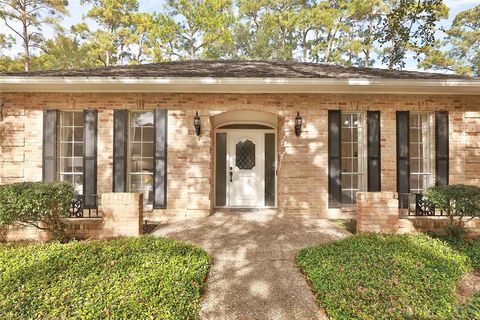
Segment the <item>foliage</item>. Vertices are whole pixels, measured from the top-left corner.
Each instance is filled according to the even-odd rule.
[[[388,43],[391,45],[383,50],[383,62],[388,64],[390,69],[396,66],[404,67],[406,54],[410,50],[416,54],[417,60],[424,49],[431,45],[435,42],[435,33],[437,29],[436,23],[441,19],[448,17],[448,8],[444,5],[442,0],[390,0],[391,5],[390,10],[383,21],[382,33],[379,36],[379,42],[383,45]]]
[[[469,185],[463,185],[458,185],[433,186],[427,189],[424,194],[428,200],[432,202],[437,209],[443,210],[450,219],[452,225],[455,217],[458,217],[460,221],[465,218],[473,219],[475,217],[480,217],[480,187]]]
[[[476,240],[468,239],[463,239],[463,240],[447,238],[448,239],[443,239],[454,249],[469,257],[471,262],[474,269],[480,272],[480,239]],[[475,293],[465,305],[460,306],[456,306],[454,312],[450,318],[455,320],[472,319],[480,319],[480,292]]]
[[[21,55],[0,56],[0,71],[19,70],[19,59],[24,63],[24,68],[30,70],[42,70],[54,68],[70,69],[88,67],[132,64],[191,59],[238,59],[299,60],[307,62],[321,62],[352,66],[370,67],[379,59],[390,68],[404,68],[407,57],[415,57],[422,68],[444,69],[464,74],[478,74],[479,56],[479,7],[459,13],[442,39],[442,29],[438,27],[438,21],[448,17],[448,7],[440,0],[263,0],[259,1],[239,0],[207,0],[203,1],[167,0],[153,12],[140,11],[138,0],[80,0],[88,9],[83,21],[69,28],[60,26],[59,21],[67,9],[65,0],[0,0],[5,12],[10,10],[12,15],[4,15],[17,41],[23,43],[24,51]],[[36,6],[26,14],[11,8],[23,2],[28,5],[47,4]],[[41,29],[48,25],[54,25],[54,36],[48,40],[43,38]],[[0,35],[0,47],[9,47],[13,42]],[[21,30],[22,23],[12,24],[9,20],[25,22],[26,30]],[[49,15],[51,10],[56,15]]]
[[[459,74],[464,74],[480,76],[480,4],[475,7],[461,12],[454,18],[451,28],[446,31],[447,36],[445,40],[437,43],[427,50],[427,54],[424,60],[420,63],[420,67],[452,71]]]
[[[0,318],[5,319],[192,319],[198,318],[200,297],[210,265],[210,258],[202,249],[180,242],[148,236],[145,237],[99,241],[21,245],[0,245]]]
[[[9,29],[19,38],[22,43],[23,49],[23,57],[25,71],[29,71],[29,66],[31,49],[42,44],[44,40],[42,29],[45,25],[51,25],[58,26],[59,19],[66,13],[67,0],[0,0],[0,18],[3,19],[5,26]]]
[[[65,224],[62,219],[69,216],[69,209],[74,193],[72,184],[64,182],[26,182],[0,186],[0,226],[16,223],[33,226],[37,228],[49,232],[56,240],[65,240]]]
[[[331,319],[443,319],[451,314],[455,301],[455,282],[466,272],[472,270],[472,265],[468,257],[454,250],[442,241],[423,235],[410,235],[392,236],[363,234],[354,236],[334,243],[321,245],[301,250],[297,256],[298,263],[303,270],[317,295],[318,302],[327,312]]]

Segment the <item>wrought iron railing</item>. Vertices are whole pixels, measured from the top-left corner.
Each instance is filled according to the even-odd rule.
[[[445,215],[443,211],[435,208],[434,204],[426,198],[423,194],[417,193],[410,193],[406,194],[399,194],[400,198],[400,207],[407,210],[409,216],[443,216]],[[402,205],[402,201],[407,203]]]
[[[98,207],[98,195],[76,195],[72,200],[70,208],[70,218],[100,218]]]

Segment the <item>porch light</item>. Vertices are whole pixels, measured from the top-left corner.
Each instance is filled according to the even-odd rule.
[[[201,121],[197,111],[195,116],[194,117],[193,121],[195,130],[195,133],[198,137],[201,133]]]
[[[299,113],[300,112],[297,112],[297,116],[295,118],[295,133],[297,137],[300,137],[302,130],[302,118]]]

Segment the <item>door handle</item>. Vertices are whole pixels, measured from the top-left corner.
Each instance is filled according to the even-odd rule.
[[[234,181],[233,180],[233,173],[232,169],[234,169],[232,167],[228,168],[230,169],[229,176],[230,174],[230,182]]]

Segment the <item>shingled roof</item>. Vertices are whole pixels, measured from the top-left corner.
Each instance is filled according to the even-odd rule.
[[[0,73],[0,76],[33,77],[93,77],[116,78],[122,77],[133,78],[165,78],[169,77],[190,78],[210,77],[215,78],[293,78],[316,79],[406,79],[429,80],[480,80],[477,78],[446,74],[409,71],[403,71],[372,68],[348,67],[329,64],[270,61],[237,61],[233,60],[213,61],[193,60],[195,61],[180,61],[150,64],[119,66],[73,70],[57,70],[45,71]]]

